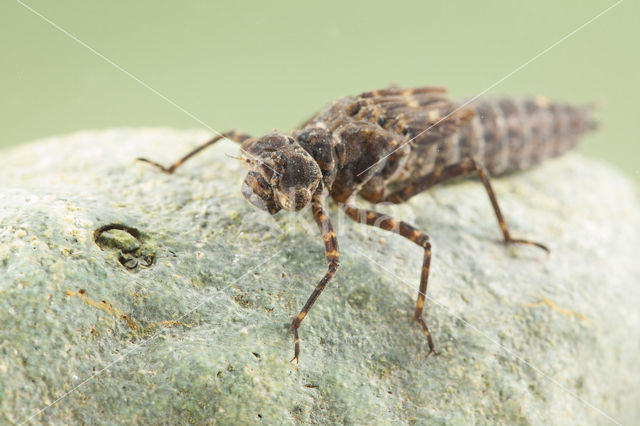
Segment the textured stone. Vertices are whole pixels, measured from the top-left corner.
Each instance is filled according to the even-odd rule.
[[[142,155],[167,164],[209,136],[205,132],[158,129],[116,129],[51,138],[1,152],[0,204],[0,422],[103,423],[263,423],[574,424],[607,424],[611,419],[632,424],[640,419],[640,267],[636,257],[640,241],[640,208],[632,184],[608,167],[574,153],[527,172],[493,180],[513,235],[539,240],[551,246],[551,257],[532,247],[504,247],[486,195],[478,182],[468,181],[440,186],[400,206],[380,206],[380,210],[413,222],[430,234],[434,252],[426,317],[442,355],[427,358],[426,340],[412,318],[422,259],[421,249],[395,235],[353,224],[331,207],[342,251],[342,267],[302,324],[300,366],[290,365],[293,348],[289,325],[326,269],[322,244],[308,210],[301,215],[279,214],[274,217],[254,210],[240,196],[241,164],[224,154],[236,155],[238,149],[228,141],[206,151],[169,176],[132,160]],[[137,231],[111,230],[94,242],[94,230],[109,224],[121,224]]]

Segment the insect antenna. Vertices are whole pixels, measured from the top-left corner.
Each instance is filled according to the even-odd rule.
[[[225,154],[226,157],[237,160],[242,161],[244,161],[244,159],[240,157],[234,156],[229,154]]]

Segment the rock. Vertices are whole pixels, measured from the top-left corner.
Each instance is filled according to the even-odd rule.
[[[237,155],[237,146],[225,141],[190,160],[171,177],[133,159],[140,155],[168,164],[208,137],[207,132],[158,129],[117,129],[51,138],[3,151],[0,178],[0,385],[0,422],[85,423],[263,423],[578,424],[634,423],[640,419],[640,269],[637,251],[640,246],[640,208],[632,184],[608,167],[574,153],[527,172],[493,180],[512,233],[549,244],[551,257],[532,247],[504,247],[486,195],[478,182],[468,181],[440,186],[399,206],[382,206],[378,209],[412,222],[430,234],[434,249],[426,317],[441,355],[427,358],[426,338],[412,320],[423,250],[398,236],[352,223],[332,206],[331,211],[341,247],[343,265],[302,324],[300,365],[289,364],[294,351],[289,325],[326,269],[322,243],[308,210],[302,216],[280,213],[274,217],[254,210],[241,198],[240,187],[244,174],[238,161],[224,154]]]

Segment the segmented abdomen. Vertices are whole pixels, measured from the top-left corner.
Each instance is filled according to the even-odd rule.
[[[582,108],[551,102],[544,98],[524,98],[520,99],[498,97],[477,100],[467,106],[474,109],[475,114],[471,121],[461,127],[457,132],[431,145],[414,145],[404,178],[428,174],[438,168],[454,164],[468,157],[472,157],[479,161],[494,175],[528,168],[548,158],[557,156],[574,147],[583,133],[595,127],[588,108]]]
[[[499,97],[480,100],[474,103],[475,118],[455,135],[450,142],[457,142],[461,159],[472,153],[493,175],[512,171],[525,169],[546,159],[560,155],[576,145],[580,136],[588,130],[594,128],[595,124],[590,115],[590,109],[577,107],[551,102],[545,98],[528,98],[516,99]]]
[[[588,109],[550,102],[545,98],[510,99],[506,98],[491,98],[478,102],[475,106],[477,121],[469,125],[478,129],[471,129],[471,135],[479,138],[484,149],[480,158],[491,173],[496,174],[527,168],[547,158],[558,156],[576,145],[580,136],[595,126]]]

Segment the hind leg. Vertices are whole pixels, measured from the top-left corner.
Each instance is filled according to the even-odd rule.
[[[401,203],[435,185],[452,178],[477,173],[488,195],[506,244],[510,244],[515,243],[533,245],[549,253],[550,251],[546,246],[540,243],[523,239],[516,239],[512,238],[492,187],[486,169],[473,158],[467,158],[459,163],[449,166],[437,169],[433,172],[410,183],[406,186],[392,193],[384,198],[384,201],[395,203]]]

